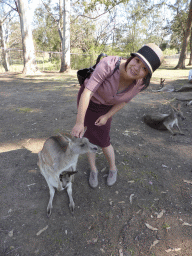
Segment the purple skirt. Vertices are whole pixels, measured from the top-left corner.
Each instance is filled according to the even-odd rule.
[[[84,126],[88,127],[87,128],[86,133],[85,131],[84,137],[88,138],[90,142],[102,148],[107,147],[111,144],[110,141],[110,136],[109,136],[112,118],[109,118],[106,124],[102,126],[96,126],[95,123],[97,119],[101,116],[106,114],[106,113],[114,106],[110,105],[97,104],[91,101],[90,102],[85,117]],[[77,106],[79,103],[79,101],[82,93],[84,89],[84,86],[82,85],[79,91],[77,99]]]

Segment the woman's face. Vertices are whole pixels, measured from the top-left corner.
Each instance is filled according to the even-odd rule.
[[[128,64],[126,68],[127,75],[128,75],[130,79],[136,80],[141,79],[146,77],[149,72],[147,68],[143,62],[137,57],[134,57]]]

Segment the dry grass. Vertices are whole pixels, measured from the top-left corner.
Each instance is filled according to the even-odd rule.
[[[178,63],[178,59],[174,58],[175,59],[165,59],[162,65],[159,69],[154,72],[152,79],[154,81],[158,81],[159,83],[159,79],[162,78],[169,80],[173,80],[188,79],[189,70],[192,69],[192,66],[186,66],[186,67],[186,69],[177,69],[175,70],[174,68],[177,64]],[[189,63],[188,62],[188,58],[186,61],[186,65]]]

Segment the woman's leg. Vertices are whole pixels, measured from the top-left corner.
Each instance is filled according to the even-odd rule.
[[[96,158],[96,154],[94,153],[88,152],[87,154],[89,163],[90,165],[91,170],[90,173],[89,179],[89,183],[92,188],[96,188],[98,185],[98,172],[95,164]]]
[[[116,170],[115,159],[115,155],[114,150],[112,145],[110,144],[108,147],[102,148],[104,154],[109,164],[109,170]]]
[[[107,179],[107,183],[110,187],[111,186],[116,182],[117,176],[117,170],[115,162],[115,155],[114,150],[112,145],[110,144],[108,147],[102,148],[104,154],[109,164],[109,174]]]
[[[87,154],[89,163],[90,165],[91,171],[96,172],[97,172],[96,163],[95,165],[96,161],[96,153],[88,152]]]

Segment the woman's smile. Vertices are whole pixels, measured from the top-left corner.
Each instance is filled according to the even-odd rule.
[[[133,70],[135,69],[130,69],[130,71],[133,76],[137,76],[137,73]]]
[[[127,75],[133,77],[131,78],[138,79],[143,78],[148,74],[148,70],[145,65],[138,57],[134,57],[129,63],[127,66]]]

